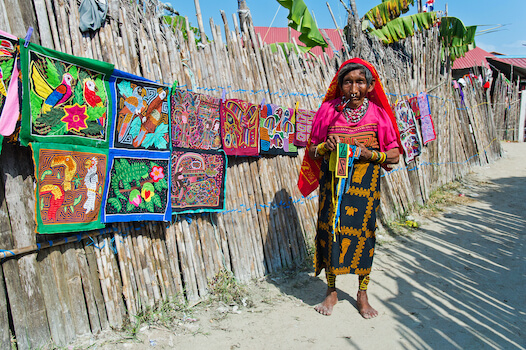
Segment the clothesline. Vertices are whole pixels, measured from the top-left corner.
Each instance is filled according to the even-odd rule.
[[[280,89],[280,92],[271,92],[268,88],[267,90],[263,89],[258,90],[248,89],[234,89],[227,92],[227,89],[231,89],[232,86],[223,87],[219,86],[217,88],[195,87],[195,91],[192,89],[186,89],[189,91],[193,92],[201,90],[207,92],[214,91],[224,91],[227,93],[234,92],[238,92],[249,93],[255,95],[259,93],[265,93],[271,95],[276,95],[279,97],[299,96],[306,97],[323,98],[326,94],[318,95],[312,93],[304,94],[306,93],[297,92],[281,93],[282,89]],[[187,88],[187,84],[179,85],[175,87],[179,89],[183,88]]]

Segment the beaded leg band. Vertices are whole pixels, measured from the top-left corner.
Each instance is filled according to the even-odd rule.
[[[331,272],[328,272],[326,271],[327,284],[329,288],[335,288],[335,285],[336,275]]]
[[[370,275],[368,274],[366,275],[359,275],[359,290],[362,291],[366,291],[370,280]]]

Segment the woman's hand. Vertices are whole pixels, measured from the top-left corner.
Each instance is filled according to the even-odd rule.
[[[340,141],[339,137],[336,135],[330,135],[327,139],[325,147],[327,150],[331,152],[337,149],[338,144]]]
[[[355,140],[355,145],[359,147],[360,149],[360,155],[359,159],[368,161],[371,159],[372,155],[372,151],[368,149],[365,145],[361,143],[357,140]]]
[[[339,137],[336,135],[330,135],[327,139],[327,140],[322,147],[325,149],[325,152],[322,153],[324,154],[328,152],[331,152],[337,149],[337,146],[340,141]],[[319,145],[311,145],[308,150],[309,156],[313,159],[318,159],[322,157],[323,155],[316,151],[317,146]]]

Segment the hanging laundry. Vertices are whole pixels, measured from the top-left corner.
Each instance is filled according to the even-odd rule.
[[[110,88],[115,104],[111,126],[110,147],[126,149],[169,151],[170,147],[169,116],[169,87],[164,86],[137,76],[115,70],[110,80]],[[91,104],[100,101],[91,99]]]
[[[236,99],[228,99],[222,102],[220,111],[221,119],[221,131],[223,147],[227,155],[248,156],[255,156],[259,155],[259,121],[261,110],[260,105],[255,105],[245,101]]]
[[[260,137],[260,154],[266,154],[297,155],[297,148],[294,144],[295,134],[295,118],[293,109],[289,108],[285,108],[274,104],[268,104],[264,106],[260,119],[259,131]]]
[[[419,132],[416,126],[416,122],[414,115],[407,101],[403,100],[397,102],[394,108],[402,144],[407,162],[414,160],[416,156],[421,155],[421,144]]]
[[[107,150],[83,146],[47,143],[31,143],[35,168],[36,186],[35,190],[36,206],[36,232],[42,234],[92,230],[104,227],[100,216],[103,190],[106,182]]]
[[[108,180],[104,195],[103,222],[121,222],[146,220],[157,221],[171,221],[170,192],[169,188],[170,178],[169,152],[160,152],[129,150],[110,150],[109,155]]]
[[[297,109],[295,114],[296,118],[296,135],[294,143],[297,146],[302,147],[306,147],[310,134],[312,126],[312,122],[316,113],[316,111],[301,109]]]
[[[98,147],[108,147],[108,117],[112,111],[112,103],[108,81],[113,70],[113,65],[103,62],[85,58],[76,57],[30,43],[26,49],[23,44],[24,40],[20,40],[21,62],[23,81],[22,125],[20,133],[20,140],[23,145],[36,141],[74,144]]]
[[[104,24],[106,17],[108,9],[108,3],[104,0],[82,0],[82,1],[79,7],[79,15],[80,19],[79,28],[83,32],[90,30],[96,31]]]
[[[171,101],[172,145],[174,147],[205,150],[221,148],[221,140],[220,99],[203,94],[195,93],[188,91],[176,89],[172,92]]]
[[[10,136],[14,131],[20,114],[18,76],[19,76],[18,63],[18,38],[0,30],[0,135],[5,136]]]
[[[173,213],[191,213],[221,211],[224,209],[225,185],[226,180],[227,158],[223,150],[214,151],[196,150],[186,150],[178,149],[172,151],[171,166],[172,179],[171,186],[171,201]]]

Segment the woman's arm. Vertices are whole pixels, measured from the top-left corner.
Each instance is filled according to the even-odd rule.
[[[396,148],[389,149],[388,151],[384,152],[386,155],[386,160],[382,163],[389,164],[394,164],[398,163],[399,159],[399,151],[398,147],[394,147]],[[358,141],[355,141],[355,145],[360,147],[360,159],[363,160],[370,161],[373,155],[372,151],[370,150],[363,144]]]
[[[335,135],[331,135],[326,139],[328,140],[320,145],[322,146],[316,145],[311,145],[308,150],[309,156],[312,159],[318,159],[322,158],[325,153],[334,151],[340,141],[339,137]],[[318,148],[318,151],[315,150]]]

